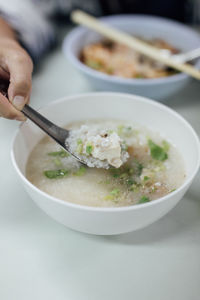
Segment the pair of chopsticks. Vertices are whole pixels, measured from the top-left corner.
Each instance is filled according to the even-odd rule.
[[[93,17],[88,14],[78,10],[71,13],[71,18],[75,23],[83,25],[91,29],[112,40],[125,45],[143,54],[168,66],[188,74],[193,77],[200,80],[200,71],[194,68],[192,65],[184,63],[179,63],[169,57],[165,57],[160,54],[160,50],[120,30],[114,28]]]

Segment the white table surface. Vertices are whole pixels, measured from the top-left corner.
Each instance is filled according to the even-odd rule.
[[[200,300],[200,173],[197,177],[186,195],[172,211],[158,222],[140,231],[113,237],[103,237],[88,235],[72,231],[56,222],[42,212],[33,202],[23,189],[12,167],[10,157],[11,140],[18,125],[16,121],[1,119],[0,124],[0,192],[0,300],[124,300],[174,300]],[[66,61],[60,47],[46,58],[38,73],[34,77],[33,81],[32,106],[38,108],[62,96],[92,91],[91,85]],[[169,99],[165,103],[176,110],[188,120],[200,136],[200,83],[193,81],[185,90]]]

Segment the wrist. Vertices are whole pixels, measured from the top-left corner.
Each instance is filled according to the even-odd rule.
[[[10,50],[11,49],[15,51],[23,51],[21,50],[25,51],[22,47],[17,39],[10,37],[0,36],[0,53],[5,53],[5,52]]]

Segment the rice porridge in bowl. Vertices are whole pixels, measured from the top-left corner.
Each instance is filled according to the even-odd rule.
[[[48,137],[43,138],[34,148],[29,157],[26,168],[26,176],[29,181],[41,190],[52,196],[65,201],[92,207],[116,207],[129,206],[146,203],[157,199],[169,194],[181,186],[185,178],[185,166],[181,155],[174,145],[161,136],[159,132],[153,131],[146,127],[127,121],[103,119],[69,123],[66,127],[72,134],[68,141],[77,156],[85,157],[89,163],[90,167],[81,164],[69,154],[63,150],[52,140]],[[95,155],[101,159],[99,165],[93,165]],[[105,158],[111,158],[111,153],[115,156],[115,160],[110,159],[110,165],[106,163]],[[108,156],[104,155],[108,152]]]
[[[59,126],[70,129],[71,146],[80,156],[84,156],[86,162],[90,161],[95,155],[104,164],[103,158],[109,160],[108,169],[102,168],[99,163],[95,168],[82,165],[75,161],[54,142],[45,136],[41,129],[28,120],[19,128],[13,140],[11,155],[12,162],[20,181],[29,195],[41,210],[58,222],[70,228],[78,231],[92,234],[109,235],[118,234],[140,229],[151,224],[164,216],[181,200],[191,184],[200,166],[200,143],[197,135],[189,123],[173,110],[157,102],[134,95],[103,92],[105,93],[91,93],[69,96],[54,102],[43,108],[39,112]],[[121,165],[115,168],[112,163]],[[95,148],[99,145],[99,150]]]

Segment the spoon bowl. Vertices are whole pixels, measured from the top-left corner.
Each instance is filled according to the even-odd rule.
[[[69,150],[71,149],[70,148],[66,142],[66,141],[70,134],[70,131],[66,129],[60,127],[53,123],[42,115],[33,109],[33,108],[26,104],[23,108],[22,110],[23,114],[33,122],[58,143],[63,149],[69,153],[77,160],[81,163],[86,165],[86,163]]]
[[[106,168],[107,170],[111,166],[108,162],[99,166],[100,159],[96,158],[95,159],[95,165],[93,161],[91,165],[86,159],[85,161],[83,156],[79,157],[73,150],[70,146],[70,142],[68,139],[70,135],[70,131],[61,127],[60,127],[53,123],[42,115],[33,109],[33,108],[26,104],[23,108],[22,110],[23,114],[33,122],[47,134],[57,142],[62,148],[63,149],[69,153],[77,160],[82,164],[91,167]]]
[[[180,63],[185,63],[189,61],[191,61],[200,57],[200,48],[198,48],[185,52],[172,55],[170,50],[166,49],[162,49],[160,50],[161,55],[166,57],[170,57],[174,60]]]

